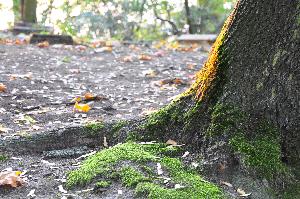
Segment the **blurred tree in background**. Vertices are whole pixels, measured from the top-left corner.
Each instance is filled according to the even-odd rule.
[[[185,33],[217,33],[234,4],[236,0],[176,0],[172,1],[162,0],[71,0],[25,0],[25,8],[24,17],[28,21],[32,22],[37,21],[42,24],[54,26],[58,32],[88,39],[99,37],[109,37],[128,40],[134,39],[141,40],[150,40],[159,39],[169,35]],[[20,5],[23,0],[13,0],[14,4],[13,9],[17,20],[21,18],[20,13]],[[34,16],[38,7],[38,17]]]

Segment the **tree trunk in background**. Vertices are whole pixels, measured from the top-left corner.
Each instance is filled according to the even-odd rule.
[[[189,34],[195,34],[196,32],[194,28],[194,27],[190,11],[189,4],[189,0],[185,0],[184,2],[186,15],[187,24],[189,25]]]
[[[24,0],[24,7],[23,14],[22,18],[24,22],[29,23],[36,23],[37,21],[36,13],[37,5],[37,0]]]

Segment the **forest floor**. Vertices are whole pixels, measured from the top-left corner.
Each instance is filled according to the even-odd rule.
[[[76,124],[83,124],[93,121],[106,121],[137,118],[142,117],[167,104],[177,95],[184,91],[193,82],[195,72],[200,69],[208,54],[197,50],[185,52],[172,50],[160,50],[145,46],[121,45],[113,46],[111,50],[103,47],[95,48],[88,48],[81,46],[52,45],[41,48],[35,45],[19,44],[12,43],[0,44],[0,82],[6,87],[5,92],[0,92],[0,139],[27,136],[38,131],[47,131]],[[69,191],[62,190],[59,186],[64,185],[67,171],[77,168],[81,159],[71,158],[61,158],[47,159],[43,156],[1,154],[9,157],[7,160],[0,162],[0,171],[7,170],[22,171],[27,180],[26,184],[15,189],[0,189],[0,198],[133,198],[133,192],[129,189],[122,187],[121,184],[116,184],[100,196],[92,192],[88,186],[85,190]],[[87,92],[99,97],[90,104],[92,108],[89,112],[81,113],[75,110],[72,101],[75,97],[84,96]]]

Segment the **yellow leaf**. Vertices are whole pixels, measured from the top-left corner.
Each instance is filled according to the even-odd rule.
[[[71,102],[81,102],[82,101],[81,97],[76,97],[72,99]]]
[[[14,173],[18,176],[20,176],[22,172],[21,171],[17,171]]]
[[[87,104],[78,104],[78,102],[76,102],[74,106],[74,110],[76,110],[80,112],[87,112],[92,108]]]

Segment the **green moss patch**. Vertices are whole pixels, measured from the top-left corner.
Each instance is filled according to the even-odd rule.
[[[179,150],[180,148],[157,143],[142,143],[129,142],[117,145],[109,149],[105,149],[90,157],[82,163],[81,167],[77,170],[72,171],[68,174],[67,185],[70,188],[76,185],[84,185],[92,183],[101,177],[109,178],[107,174],[112,173],[112,172],[117,174],[118,178],[113,180],[118,180],[126,187],[134,189],[137,196],[159,199],[162,198],[172,198],[176,199],[185,198],[195,198],[199,199],[212,198],[222,198],[223,196],[221,190],[215,185],[205,180],[195,172],[196,171],[186,167],[178,158],[171,157],[170,155]],[[156,165],[159,163],[162,166],[163,174],[158,176]],[[171,179],[167,184],[164,183],[163,177]],[[181,186],[175,188],[176,184]]]
[[[105,128],[105,126],[103,122],[90,122],[92,123],[87,123],[85,126],[85,128],[89,131],[87,132],[91,135],[97,135],[97,133]]]
[[[98,188],[106,188],[110,186],[111,184],[111,182],[109,181],[99,181],[94,185]]]
[[[147,178],[140,172],[133,168],[129,167],[124,167],[123,169],[122,167],[120,174],[122,183],[127,187],[134,187],[139,183],[144,181],[148,181],[150,179],[148,178]]]
[[[279,174],[283,174],[287,172],[287,167],[281,162],[281,154],[280,135],[278,130],[269,123],[262,120],[258,121],[251,121],[249,116],[233,106],[220,104],[217,104],[212,112],[210,125],[207,132],[208,136],[219,136],[228,137],[230,145],[234,151],[242,155],[242,161],[248,166],[252,168],[262,176],[268,179],[272,179]]]

